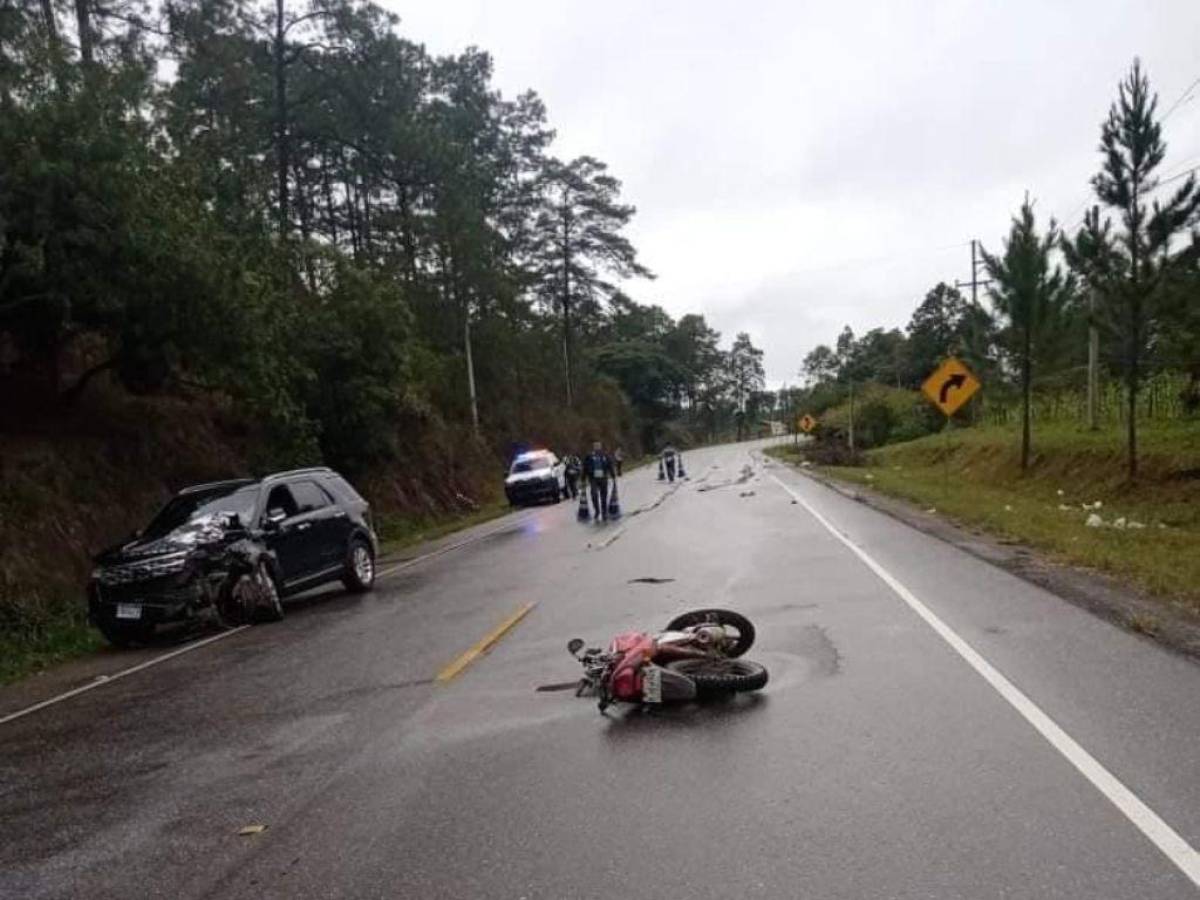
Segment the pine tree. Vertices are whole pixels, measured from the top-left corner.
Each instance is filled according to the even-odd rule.
[[[1086,252],[1078,261],[1092,261],[1087,270],[1101,282],[1100,300],[1104,301],[1107,324],[1122,344],[1127,400],[1127,452],[1129,479],[1137,477],[1137,404],[1147,349],[1153,342],[1159,321],[1157,305],[1166,281],[1180,262],[1172,253],[1172,241],[1194,219],[1200,204],[1200,192],[1192,175],[1164,202],[1147,200],[1161,184],[1155,174],[1167,151],[1156,116],[1157,96],[1152,93],[1139,61],[1135,60],[1127,77],[1119,84],[1118,97],[1101,128],[1102,169],[1091,181],[1099,200],[1118,214],[1121,230],[1109,238],[1109,221],[1100,222],[1098,216],[1075,241],[1078,248]]]
[[[1032,204],[1027,195],[1019,213],[1013,220],[1003,255],[998,257],[983,251],[984,264],[995,285],[988,291],[997,312],[1007,327],[1003,338],[1020,374],[1022,397],[1022,431],[1021,466],[1024,471],[1029,468],[1031,451],[1031,407],[1035,359],[1045,356],[1043,345],[1054,345],[1056,337],[1062,333],[1069,315],[1074,289],[1073,280],[1050,262],[1050,255],[1058,241],[1058,227],[1052,218],[1045,236],[1038,236]]]

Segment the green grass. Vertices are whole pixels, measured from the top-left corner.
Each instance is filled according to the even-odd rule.
[[[393,516],[381,517],[377,524],[381,547],[381,555],[392,554],[412,545],[439,538],[451,533],[490,521],[513,510],[504,499],[484,503],[478,510],[467,513],[412,518]]]
[[[8,633],[0,634],[0,685],[13,682],[63,661],[100,649],[105,644],[100,635],[84,621],[63,620],[39,629],[36,634],[20,634]]]
[[[1156,596],[1177,601],[1200,613],[1200,422],[1147,423],[1140,430],[1141,474],[1135,484],[1126,477],[1123,435],[1116,428],[1092,433],[1073,425],[1048,425],[1034,430],[1034,462],[1024,474],[1019,467],[1019,432],[1013,428],[991,426],[960,429],[870,451],[862,468],[828,467],[821,470],[842,480],[859,483],[937,511],[956,521],[1035,547],[1057,561],[1088,567],[1127,579]],[[1101,502],[1096,512],[1108,524],[1098,529],[1084,525],[1090,511],[1081,506]],[[1140,529],[1117,529],[1110,524],[1120,517],[1145,525]],[[794,460],[796,448],[786,447],[774,455]]]

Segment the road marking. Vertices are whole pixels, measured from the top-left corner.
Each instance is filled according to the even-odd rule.
[[[458,549],[471,545],[503,531],[510,527],[521,523],[533,517],[535,513],[531,513],[517,518],[508,520],[501,526],[473,536],[467,539],[410,559],[401,562],[382,571],[377,574],[377,580],[381,579],[430,559],[436,558]]]
[[[440,671],[437,675],[435,680],[440,683],[445,683],[455,678],[474,661],[493,646],[511,630],[536,606],[536,602],[531,602],[520,608],[506,619],[474,645]]]
[[[15,712],[0,717],[0,726],[10,722],[138,672],[181,655],[222,640],[251,626],[243,625],[192,643],[111,675],[101,675],[91,682]],[[507,521],[503,527],[493,529],[468,539],[405,561],[377,574],[377,580],[401,570],[480,541],[513,525],[525,521],[534,514]],[[521,615],[528,613],[528,608]]]
[[[840,531],[800,495],[772,473],[771,477],[827,530],[851,551],[944,640],[1135,826],[1198,887],[1200,887],[1200,854],[1138,797],[1072,738],[1053,720],[881,565]]]
[[[91,682],[0,718],[0,725],[2,725],[102,686],[108,685],[115,681],[176,657],[227,638],[244,630],[251,626],[244,625],[205,638],[111,675],[101,675]]]

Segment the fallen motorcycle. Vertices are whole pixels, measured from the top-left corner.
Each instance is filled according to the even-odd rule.
[[[576,686],[576,696],[597,696],[601,712],[614,702],[657,704],[687,701],[762,689],[768,682],[768,673],[763,665],[740,658],[751,648],[755,638],[755,626],[745,617],[729,610],[703,609],[684,613],[671,620],[664,631],[654,634],[632,631],[617,635],[605,650],[597,648],[584,649],[584,641],[575,637],[567,644],[568,652],[582,664],[585,674]]]

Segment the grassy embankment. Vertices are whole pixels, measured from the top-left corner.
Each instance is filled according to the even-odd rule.
[[[1019,433],[1015,428],[987,427],[965,428],[868,451],[864,467],[821,467],[820,471],[846,481],[859,483],[937,511],[956,521],[1035,547],[1057,561],[1088,567],[1127,579],[1142,589],[1200,612],[1200,422],[1150,422],[1140,429],[1141,474],[1134,485],[1126,477],[1123,435],[1115,426],[1093,433],[1075,426],[1049,425],[1034,430],[1035,461],[1025,474],[1019,467]],[[797,449],[789,446],[774,454],[795,461]],[[1104,520],[1104,526],[1088,527],[1085,521],[1094,513]],[[1125,528],[1113,524],[1123,517]],[[1099,501],[1100,508],[1083,508]]]

